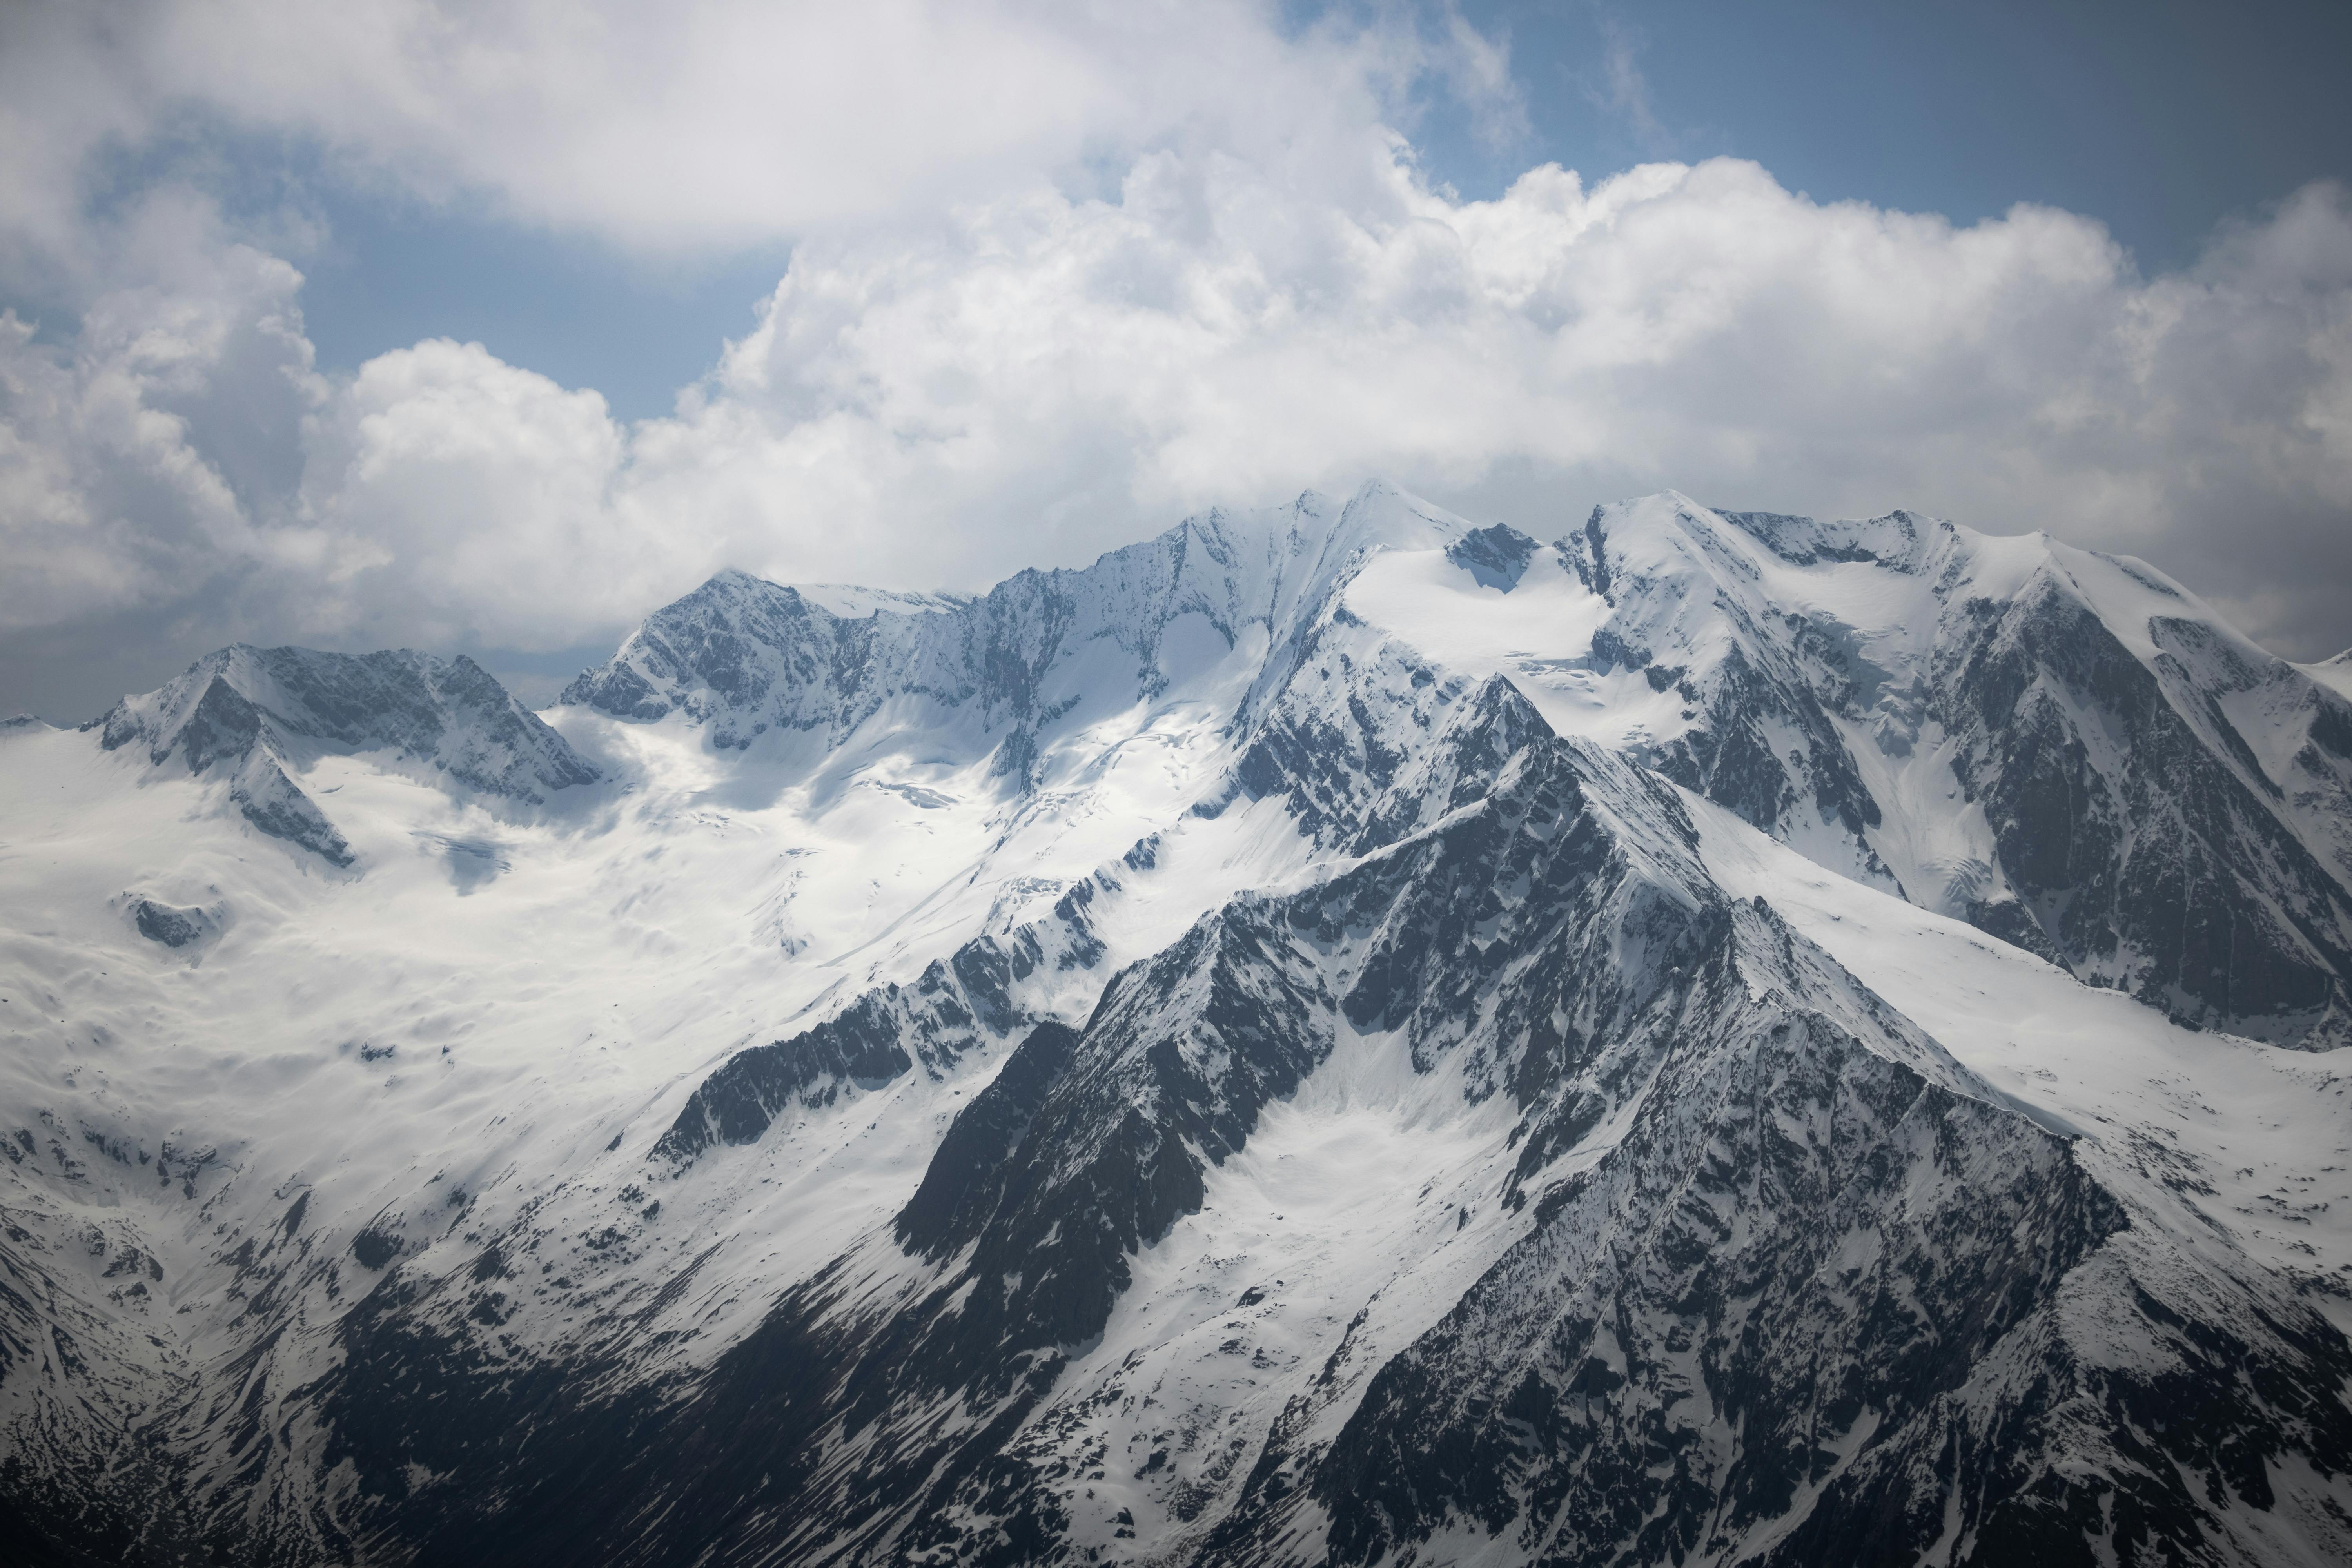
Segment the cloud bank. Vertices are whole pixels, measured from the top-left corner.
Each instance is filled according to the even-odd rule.
[[[341,644],[561,650],[600,639],[727,563],[784,579],[977,587],[1024,565],[1078,563],[1211,503],[1249,504],[1375,474],[1550,537],[1600,500],[1671,486],[1721,504],[1853,515],[1908,505],[1995,532],[2036,530],[2154,559],[2291,657],[2324,657],[2352,639],[2352,198],[2323,184],[2217,239],[2190,270],[2145,279],[2093,218],[2032,206],[1973,226],[1790,194],[1752,163],[1654,163],[1593,181],[1547,163],[1490,202],[1464,201],[1420,174],[1408,137],[1414,82],[1447,83],[1507,138],[1515,104],[1497,47],[1447,16],[1290,35],[1238,5],[1188,29],[1178,12],[878,9],[871,20],[782,37],[765,10],[699,6],[676,39],[642,38],[609,16],[509,6],[481,26],[383,0],[299,71],[208,54],[168,7],[141,34],[189,80],[217,71],[247,121],[294,126],[378,178],[490,191],[520,216],[649,245],[718,243],[763,223],[798,244],[759,321],[664,418],[619,424],[598,397],[456,342],[422,342],[332,378],[312,370],[296,268],[189,183],[159,182],[112,214],[40,206],[64,177],[12,156],[12,243],[55,259],[103,231],[109,249],[73,332],[46,342],[12,316],[0,335],[0,652],[22,670],[104,626],[110,647],[192,647],[247,636]],[[604,94],[621,100],[608,124],[571,143]],[[878,80],[878,110],[840,84]]]

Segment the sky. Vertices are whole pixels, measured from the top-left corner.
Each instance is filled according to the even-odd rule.
[[[877,0],[853,9],[750,2],[18,1],[0,23],[0,704],[77,722],[230,640],[472,653],[537,701],[653,608],[728,564],[788,580],[978,589],[1024,566],[1076,565],[1212,504],[1256,505],[1383,476],[1472,516],[1554,538],[1598,502],[1672,487],[1720,506],[1847,516],[1908,509],[2148,558],[2283,656],[2312,660],[2352,645],[2352,15],[2339,5],[1394,3],[1375,5]]]

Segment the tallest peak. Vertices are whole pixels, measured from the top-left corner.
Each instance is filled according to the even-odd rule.
[[[700,596],[740,596],[749,594],[791,594],[793,590],[735,566],[721,566],[685,598],[690,599]]]
[[[1473,525],[1466,520],[1410,492],[1388,479],[1372,479],[1358,488],[1338,520],[1353,542],[1402,548],[1429,548],[1447,546],[1473,531]]]

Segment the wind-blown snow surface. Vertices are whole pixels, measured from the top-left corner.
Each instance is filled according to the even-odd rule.
[[[2147,566],[1907,516],[1846,523],[1711,511],[1672,494],[1604,510],[1553,544],[1467,523],[1382,486],[1256,514],[1212,513],[1079,572],[1026,573],[977,600],[714,578],[533,717],[464,662],[232,648],[82,731],[2,728],[0,1521],[41,1561],[1179,1562],[2341,1561],[2352,1549],[2352,1084],[2334,1064],[2352,1014],[2352,710],[2328,669],[2273,661]]]

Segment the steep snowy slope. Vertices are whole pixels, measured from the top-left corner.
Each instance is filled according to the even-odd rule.
[[[2351,1122],[2334,1058],[2181,1026],[2224,1020],[2317,1048],[2343,1016],[2340,700],[2324,680],[2265,658],[2144,567],[1903,518],[1839,525],[1633,502],[1555,545],[1465,523],[1377,484],[1349,500],[1202,517],[1080,572],[1024,574],[977,600],[782,587],[728,574],[656,614],[541,724],[467,665],[229,649],[89,731],[0,731],[0,1503],[22,1535],[107,1562],[1307,1562],[2339,1561],[2352,1549]],[[2166,980],[2145,922],[2097,949],[2084,909],[2148,885],[2161,811],[2242,929],[2219,995]],[[233,795],[257,757],[331,826],[341,861]],[[2009,749],[2074,761],[2075,806],[2042,816]],[[2047,837],[2121,820],[2133,830],[2067,849],[2053,883]]]

